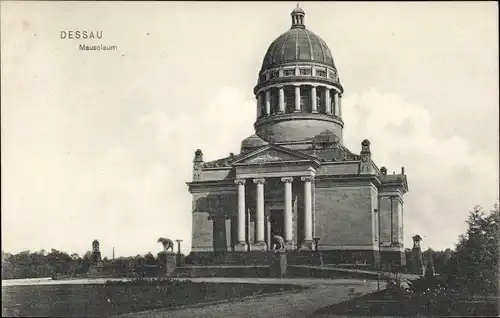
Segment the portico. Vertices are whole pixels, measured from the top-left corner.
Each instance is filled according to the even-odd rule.
[[[282,210],[283,216],[283,237],[288,248],[292,248],[300,244],[300,250],[311,250],[313,239],[312,235],[313,229],[312,219],[313,211],[312,194],[313,188],[312,184],[319,162],[314,158],[308,156],[298,157],[293,160],[283,160],[290,150],[275,146],[268,146],[258,153],[246,158],[244,157],[234,163],[236,174],[234,182],[237,186],[238,207],[237,216],[238,241],[234,249],[239,251],[269,250],[271,238],[275,233],[271,233],[270,220],[270,211]],[[246,215],[249,209],[254,211],[255,219],[255,240],[248,242],[244,239],[253,234],[247,235],[249,228]],[[302,208],[297,210],[301,215],[295,219],[304,220],[299,224],[294,224],[293,206],[295,200],[300,199]],[[250,195],[256,202],[248,208],[246,198]],[[304,233],[301,238],[294,235],[294,226],[298,228],[296,232]],[[267,189],[268,181],[273,181],[272,189]],[[275,161],[260,162],[265,159],[272,159],[273,154]],[[293,193],[293,187],[297,183],[296,189],[298,193]]]

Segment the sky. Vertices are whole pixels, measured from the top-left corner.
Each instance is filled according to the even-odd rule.
[[[201,148],[207,161],[239,152],[241,140],[253,134],[256,106],[253,91],[264,55],[271,42],[290,27],[293,2],[41,2],[1,2],[1,112],[2,250],[13,253],[25,250],[55,249],[83,254],[96,238],[101,242],[101,255],[111,257],[113,246],[118,257],[161,251],[158,236],[182,240],[183,253],[189,252],[191,241],[191,198],[185,183],[191,180],[194,151]],[[490,210],[499,198],[498,117],[498,6],[492,2],[303,2],[306,27],[324,39],[331,49],[345,92],[343,101],[344,143],[351,151],[359,153],[363,138],[371,141],[372,157],[379,167],[386,166],[389,173],[405,167],[410,190],[404,198],[405,247],[411,247],[413,234],[423,236],[422,246],[437,249],[453,247],[459,234],[465,231],[467,214],[476,204]],[[103,31],[102,40],[61,39],[61,30]],[[117,45],[117,51],[83,52],[78,49],[79,44]]]

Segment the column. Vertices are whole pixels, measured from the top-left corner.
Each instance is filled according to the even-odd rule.
[[[339,115],[339,107],[338,109],[339,104],[339,100],[338,96],[339,98],[337,91],[334,95],[334,115],[337,116]]]
[[[281,86],[279,88],[279,111],[280,113],[284,113],[285,111],[284,92],[284,88],[285,87]]]
[[[245,179],[239,179],[234,181],[237,184],[238,200],[237,228],[237,244],[235,244],[235,251],[247,251],[247,246],[245,240],[245,211],[246,213],[245,205]]]
[[[230,217],[226,217],[225,221],[226,237],[226,241],[227,251],[231,251],[232,249],[232,243],[231,230],[232,225],[231,223],[232,221]]]
[[[262,115],[262,94],[259,93],[257,97],[257,119],[261,117]]]
[[[256,244],[255,249],[265,249],[265,243],[264,238],[265,232],[264,223],[265,225],[264,204],[264,184],[265,180],[263,179],[254,179],[253,181],[256,185],[256,226]]]
[[[269,215],[266,215],[265,218],[266,222],[265,223],[266,231],[266,235],[267,247],[269,251],[272,248],[271,243],[272,239],[271,238],[271,226],[270,219]]]
[[[293,239],[293,235],[292,230],[293,232],[292,217],[292,185],[293,177],[285,177],[280,180],[284,183],[284,188],[285,192],[284,199],[285,200],[284,205],[285,208],[284,213],[284,235],[285,235],[284,239],[286,243],[292,243]]]
[[[300,100],[301,101],[300,85],[296,85],[295,88],[295,112],[300,112],[301,110]]]
[[[268,116],[270,115],[271,101],[271,93],[269,89],[267,92],[266,90],[265,101],[265,115]]]
[[[331,106],[331,102],[330,89],[329,88],[325,88],[325,102],[326,112],[327,114],[331,114],[332,112]]]
[[[313,113],[317,113],[317,96],[316,87],[314,86],[311,87],[312,110]]]
[[[339,94],[338,101],[338,117],[342,118],[342,99],[343,95],[341,94]]]
[[[312,222],[312,238],[317,237],[316,230],[316,189],[315,180],[313,179],[311,184],[312,186],[311,194],[311,198]]]
[[[312,249],[312,240],[313,242],[312,233],[312,181],[313,177],[309,176],[300,178],[304,183],[304,242],[306,246],[302,247],[305,248]]]
[[[392,245],[396,240],[394,238],[394,204],[394,196],[391,196],[389,197],[390,201],[390,234],[391,239],[390,241]]]

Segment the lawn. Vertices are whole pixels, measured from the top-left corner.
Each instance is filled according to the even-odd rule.
[[[459,300],[452,303],[447,298],[442,298],[432,299],[423,295],[410,298],[403,298],[388,290],[383,290],[344,302],[336,304],[316,310],[315,314],[358,316],[388,316],[407,317],[430,316],[498,316],[498,298],[477,297],[473,298],[463,297]]]
[[[174,307],[218,300],[239,298],[246,296],[299,289],[299,286],[285,285],[233,284],[229,283],[194,283],[187,281],[154,281],[152,282],[142,282],[114,283],[98,285],[49,285],[27,286],[11,286],[2,288],[2,298],[3,316],[32,317],[43,316],[64,317],[105,317],[154,309]]]

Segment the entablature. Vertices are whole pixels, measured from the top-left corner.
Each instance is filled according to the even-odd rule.
[[[295,112],[291,113],[274,114],[271,116],[265,116],[258,118],[254,124],[254,128],[257,128],[263,125],[266,125],[270,123],[285,121],[296,120],[316,120],[329,122],[334,123],[342,127],[344,126],[344,122],[340,117],[336,117],[332,115],[319,113]]]
[[[289,165],[273,165],[253,166],[242,166],[237,168],[236,172],[236,176],[238,179],[259,178],[270,178],[291,177],[295,177],[308,176],[315,177],[316,171],[313,167],[306,165],[294,165],[293,166],[291,162]]]
[[[372,175],[367,175],[351,174],[349,175],[317,175],[315,179],[315,184],[317,188],[325,188],[333,186],[338,187],[343,187],[366,186],[371,186],[377,189],[380,185],[380,180],[376,176]]]
[[[359,175],[359,167],[360,161],[356,161],[339,161],[321,162],[321,167],[317,169],[317,174],[323,176],[340,176]]]
[[[381,190],[384,191],[388,192],[392,191],[396,191],[396,190],[404,194],[408,192],[408,186],[407,182],[406,175],[400,175],[394,176],[394,175],[390,177],[396,177],[394,178],[389,179],[385,176],[380,176],[381,184]]]
[[[237,189],[233,179],[225,179],[227,180],[211,181],[199,181],[187,182],[188,188],[190,193],[197,193],[214,192],[222,194],[223,193],[236,193]]]

